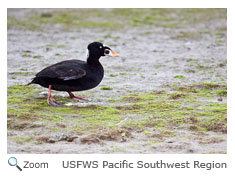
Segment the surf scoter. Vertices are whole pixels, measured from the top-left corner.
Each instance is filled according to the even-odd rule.
[[[43,87],[45,87],[49,89],[47,101],[49,105],[57,106],[61,104],[57,102],[51,96],[51,90],[64,91],[68,92],[70,98],[77,101],[89,101],[89,100],[75,96],[72,92],[75,91],[81,91],[91,89],[97,86],[102,81],[104,74],[104,70],[99,60],[101,56],[107,56],[105,55],[115,56],[119,56],[119,54],[115,53],[113,50],[99,42],[94,42],[89,44],[87,48],[88,52],[87,53],[87,62],[75,59],[63,61],[47,67],[38,73],[36,75],[28,85],[33,84],[38,84]]]

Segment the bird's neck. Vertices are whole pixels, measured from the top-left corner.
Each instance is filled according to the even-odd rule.
[[[100,56],[94,56],[90,55],[87,59],[87,64],[92,65],[100,65],[100,64],[99,60]]]

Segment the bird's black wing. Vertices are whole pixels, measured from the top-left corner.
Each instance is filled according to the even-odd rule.
[[[54,78],[61,79],[66,81],[69,80],[73,80],[78,79],[86,75],[86,72],[84,68],[83,69],[84,63],[81,61],[76,60],[78,61],[73,62],[73,60],[69,60],[67,61],[61,62],[48,67],[39,72],[36,76],[37,77],[41,77]]]

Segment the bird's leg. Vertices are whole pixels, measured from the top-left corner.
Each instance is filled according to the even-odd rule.
[[[78,97],[73,94],[72,92],[68,92],[69,96],[69,98],[70,98],[76,101],[81,102],[85,102],[83,101],[87,102],[91,101],[91,99]]]
[[[49,88],[47,101],[49,105],[56,106],[60,106],[61,104],[55,101],[56,100],[52,98],[51,95],[51,85],[49,85]]]

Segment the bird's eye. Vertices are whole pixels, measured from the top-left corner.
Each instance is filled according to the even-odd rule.
[[[105,54],[109,55],[108,54],[111,52],[109,50],[105,50]]]

